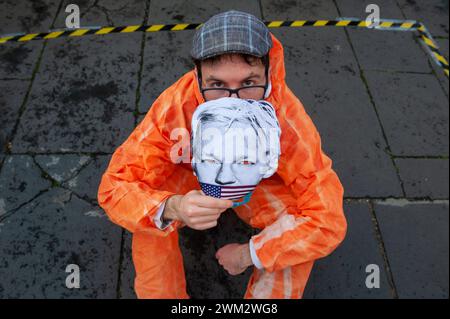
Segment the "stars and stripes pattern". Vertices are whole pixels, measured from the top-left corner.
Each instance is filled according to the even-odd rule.
[[[255,189],[256,185],[252,185],[230,186],[221,186],[204,183],[200,183],[201,189],[205,194],[213,197],[227,199],[232,200],[244,197],[246,195],[251,192]]]

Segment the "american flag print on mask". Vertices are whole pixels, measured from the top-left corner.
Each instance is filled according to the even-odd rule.
[[[213,197],[227,199],[231,200],[241,198],[251,192],[255,189],[256,185],[229,186],[223,186],[215,185],[204,183],[200,183],[201,189],[205,194]]]

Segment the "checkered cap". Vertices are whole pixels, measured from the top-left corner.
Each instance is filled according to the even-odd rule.
[[[193,44],[191,52],[191,56],[195,59],[200,60],[226,53],[240,53],[253,55],[259,57],[266,55],[272,46],[272,40],[268,28],[261,20],[250,14],[243,12],[231,10],[213,16],[200,27],[196,32],[193,39]]]

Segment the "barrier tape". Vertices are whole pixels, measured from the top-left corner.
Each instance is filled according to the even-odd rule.
[[[423,44],[430,55],[437,65],[439,65],[443,70],[448,79],[449,76],[449,66],[448,62],[445,58],[439,51],[439,47],[436,43],[428,30],[425,26],[426,25],[421,24],[418,29],[419,34]]]
[[[380,19],[375,26],[365,20],[353,18],[341,18],[336,20],[305,20],[283,21],[268,21],[264,22],[268,28],[293,27],[348,27],[365,28],[379,30],[402,31],[418,31],[423,44],[435,63],[441,67],[448,78],[449,74],[448,62],[443,55],[439,52],[439,48],[431,35],[422,23],[412,20],[394,20]],[[39,40],[48,40],[66,37],[70,38],[91,35],[104,35],[118,33],[153,32],[194,30],[204,25],[201,23],[163,24],[122,26],[117,27],[109,26],[98,26],[84,27],[76,29],[60,29],[47,32],[25,34],[23,33],[4,35],[0,35],[0,44],[4,44],[10,42],[25,42]]]

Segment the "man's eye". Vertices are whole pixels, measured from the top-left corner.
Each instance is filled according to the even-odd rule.
[[[212,83],[211,87],[216,88],[221,88],[223,87],[223,83],[221,82],[216,82]]]
[[[243,84],[245,86],[253,86],[254,85],[254,81],[248,80],[246,81],[244,81]]]

